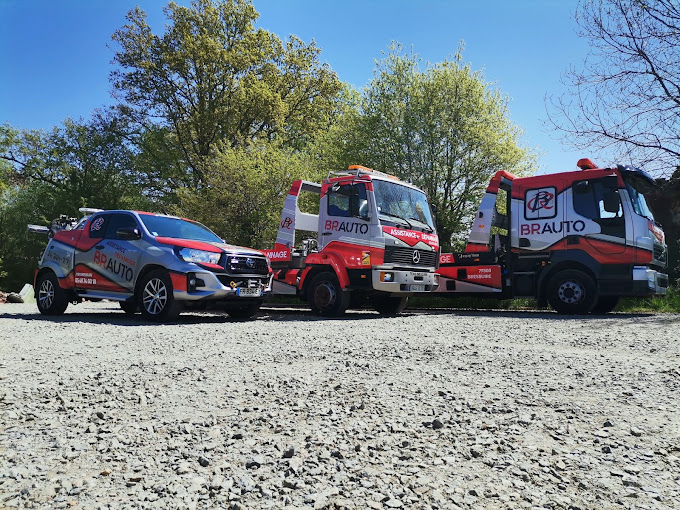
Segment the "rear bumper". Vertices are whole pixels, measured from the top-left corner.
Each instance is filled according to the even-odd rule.
[[[663,295],[667,293],[668,283],[668,275],[649,268],[645,266],[634,266],[633,271],[633,292],[635,296]]]

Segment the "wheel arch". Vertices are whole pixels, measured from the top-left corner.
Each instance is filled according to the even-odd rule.
[[[137,276],[133,290],[134,295],[137,296],[140,284],[148,273],[155,270],[160,269],[164,270],[169,272],[165,266],[157,264],[148,264],[144,266]]]
[[[304,272],[303,270],[302,280],[301,297],[306,300],[309,287],[314,278],[319,274],[323,272],[331,272],[337,275],[335,269],[330,265],[314,265],[308,267]]]

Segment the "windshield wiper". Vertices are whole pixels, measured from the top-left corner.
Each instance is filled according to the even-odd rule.
[[[421,229],[422,229],[428,233],[433,233],[434,229],[429,225],[425,222],[417,218],[411,216],[410,220],[414,220],[418,223],[422,225]]]
[[[389,213],[387,213],[380,211],[379,214],[382,215],[398,219],[405,223],[408,227],[409,229],[413,229],[413,226],[409,220],[400,216]]]

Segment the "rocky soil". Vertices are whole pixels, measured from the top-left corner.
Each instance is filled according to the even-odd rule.
[[[396,318],[381,318],[375,313],[350,312],[341,320],[322,320],[301,311],[268,309],[254,321],[238,322],[214,313],[183,314],[176,325],[153,325],[127,318],[114,303],[72,305],[61,319],[40,317],[34,305],[1,305],[0,314],[0,507],[53,508],[345,508],[350,509],[447,508],[680,508],[680,372],[680,315],[619,315],[567,319],[550,313],[469,312],[410,312]]]

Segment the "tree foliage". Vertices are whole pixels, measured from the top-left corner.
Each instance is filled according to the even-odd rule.
[[[680,58],[680,4],[674,0],[581,0],[576,16],[581,36],[588,40],[592,50],[581,66],[569,69],[564,78],[571,92],[554,99],[548,104],[552,124],[564,134],[564,140],[573,147],[612,152],[623,162],[645,167],[649,171],[669,176],[678,165],[680,157],[680,76],[677,71]]]
[[[283,203],[293,181],[297,179],[310,179],[317,182],[321,177],[320,172],[309,157],[299,152],[268,143],[246,147],[228,148],[218,154],[212,171],[207,175],[204,189],[198,194],[187,188],[179,190],[182,213],[204,223],[231,243],[262,248],[272,247],[276,236]]]
[[[45,247],[46,238],[28,233],[26,227],[29,223],[45,225],[62,213],[70,217],[79,217],[78,208],[85,206],[113,209],[138,207],[143,208],[150,203],[139,186],[138,176],[133,164],[133,153],[125,144],[114,119],[106,116],[96,115],[89,122],[68,120],[49,132],[32,130],[23,132],[6,125],[0,127],[0,169],[2,176],[0,187],[0,274],[0,288],[19,290],[24,283],[30,281],[41,250]]]
[[[189,8],[171,2],[164,10],[168,20],[165,34],[159,36],[152,33],[143,11],[137,8],[129,12],[126,25],[114,33],[113,39],[119,46],[114,59],[120,68],[111,74],[114,91],[123,102],[122,110],[144,124],[156,122],[173,134],[189,172],[186,184],[197,189],[203,184],[210,161],[220,147],[243,147],[255,140],[280,140],[284,145],[300,148],[318,131],[328,127],[341,85],[335,74],[327,65],[318,63],[319,50],[314,43],[306,44],[294,36],[284,43],[273,33],[253,27],[258,14],[249,0],[194,0]]]
[[[361,163],[411,181],[425,190],[438,211],[437,227],[444,248],[448,249],[464,234],[491,175],[500,169],[523,174],[531,171],[535,156],[521,144],[521,130],[510,122],[508,115],[508,98],[485,80],[481,72],[472,70],[462,59],[462,48],[451,59],[422,69],[417,54],[405,53],[400,46],[392,46],[391,50],[377,65],[374,78],[364,92],[358,111],[352,111],[352,100],[348,101],[341,125],[326,144],[335,147],[325,151],[326,157],[341,166],[349,162]]]

